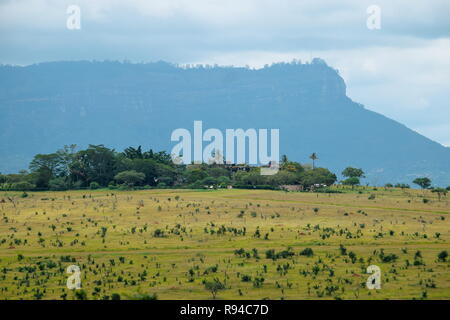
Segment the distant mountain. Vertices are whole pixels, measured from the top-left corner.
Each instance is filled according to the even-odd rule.
[[[130,145],[170,151],[174,144],[170,140],[171,132],[178,127],[192,130],[193,120],[202,120],[205,128],[280,128],[280,153],[300,162],[309,162],[308,155],[315,151],[319,157],[317,165],[330,168],[339,174],[346,166],[362,167],[367,173],[366,183],[377,184],[404,182],[409,184],[417,176],[429,176],[435,184],[450,186],[450,149],[431,140],[384,116],[366,109],[346,96],[346,86],[339,73],[318,58],[310,64],[276,64],[257,70],[233,67],[212,67],[182,68],[163,62],[144,64],[136,64],[113,62],[63,62],[45,63],[24,67],[0,66],[0,172],[14,172],[28,167],[28,163],[34,154],[52,152],[66,144],[76,144],[82,147],[92,144],[103,144],[120,150]]]

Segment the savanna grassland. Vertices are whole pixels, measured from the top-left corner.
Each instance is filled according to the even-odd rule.
[[[0,192],[0,299],[109,299],[114,296],[124,299],[137,299],[156,294],[158,299],[211,299],[212,295],[203,282],[219,281],[224,288],[216,293],[218,299],[450,299],[450,259],[441,252],[450,250],[450,208],[449,199],[426,190],[371,188],[362,188],[338,193],[289,192],[258,190],[144,190],[140,191],[86,190],[59,192]],[[81,268],[82,290],[67,290],[67,268],[72,264]],[[367,267],[374,264],[381,268],[381,290],[366,289]]]

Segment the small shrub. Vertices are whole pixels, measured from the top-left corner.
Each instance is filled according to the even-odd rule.
[[[87,294],[85,290],[79,290],[75,291],[75,298],[78,300],[88,300],[87,298]]]
[[[111,295],[111,300],[121,300],[121,298],[120,294],[114,293]]]
[[[92,190],[99,189],[100,187],[99,183],[98,183],[94,181],[95,182],[91,182],[90,185],[90,189]]]
[[[448,256],[448,252],[444,250],[445,251],[441,251],[438,255],[438,260],[441,262],[445,262]]]
[[[299,253],[302,256],[310,257],[314,255],[314,253],[312,249],[310,248],[306,248]]]
[[[247,275],[243,275],[241,278],[241,281],[244,282],[251,282],[252,279],[251,276]]]

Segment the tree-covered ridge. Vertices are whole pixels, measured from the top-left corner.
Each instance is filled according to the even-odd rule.
[[[315,190],[339,183],[353,187],[362,184],[361,179],[365,177],[365,173],[361,168],[347,167],[341,172],[343,179],[338,181],[336,174],[325,168],[314,166],[315,161],[319,159],[315,152],[309,157],[313,162],[304,164],[288,159],[287,155],[282,156],[278,172],[272,175],[261,175],[261,167],[244,164],[210,164],[204,163],[200,164],[180,165],[173,162],[170,154],[165,151],[156,152],[151,149],[147,151],[143,151],[141,146],[136,147],[128,147],[120,152],[102,145],[89,145],[87,149],[78,150],[76,145],[67,145],[51,154],[36,154],[29,165],[29,170],[22,170],[16,174],[0,174],[0,190],[38,191],[49,190],[53,191],[75,189],[120,188],[124,189],[141,188],[190,188],[194,189],[209,188],[225,188],[230,187],[247,188],[299,190]],[[446,195],[450,187],[442,188],[432,186],[432,181],[427,177],[415,178],[412,182],[424,189],[430,189],[439,195]],[[384,187],[410,188],[410,184],[400,183],[387,183]]]
[[[279,172],[274,175],[265,176],[260,173],[260,167],[252,167],[245,164],[206,164],[178,165],[173,163],[170,155],[166,151],[155,152],[151,149],[144,152],[141,147],[129,147],[122,151],[118,152],[103,145],[90,145],[85,149],[76,151],[76,145],[71,145],[50,154],[39,154],[35,155],[29,166],[29,171],[24,170],[17,174],[0,175],[0,181],[1,189],[22,190],[59,190],[107,187],[113,188],[154,187],[182,187],[195,188],[236,186],[241,187],[277,188],[283,185],[299,185],[306,189],[316,185],[321,186],[330,185],[336,182],[336,175],[327,169],[318,167],[313,169],[310,165],[302,165],[283,156]]]

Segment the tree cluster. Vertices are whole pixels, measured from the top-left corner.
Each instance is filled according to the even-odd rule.
[[[261,175],[261,168],[244,165],[207,164],[178,165],[173,163],[170,154],[164,151],[158,152],[151,150],[144,152],[141,147],[128,147],[122,152],[118,152],[103,145],[90,145],[85,149],[77,151],[74,144],[50,154],[36,154],[29,166],[29,171],[22,171],[18,174],[0,175],[0,189],[7,190],[60,190],[90,188],[94,189],[103,187],[116,188],[159,187],[180,187],[195,188],[236,186],[234,187],[275,189],[282,185],[301,185],[306,189],[316,185],[331,185],[336,182],[336,175],[325,168],[315,168],[292,161],[283,156],[278,173],[271,175]]]

